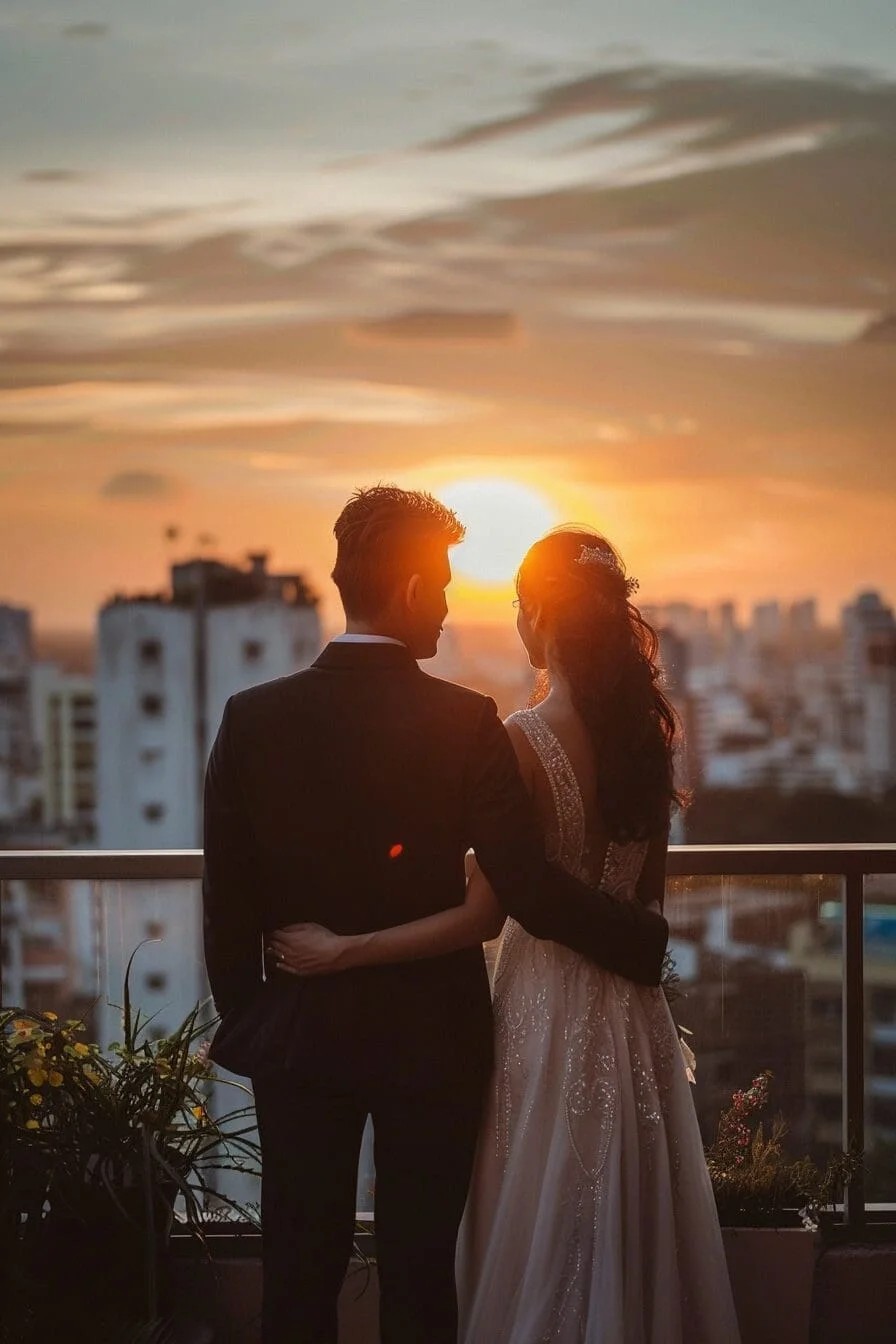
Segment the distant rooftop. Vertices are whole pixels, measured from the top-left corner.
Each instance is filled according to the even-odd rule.
[[[248,555],[248,568],[243,569],[214,559],[196,558],[171,566],[171,591],[127,594],[114,594],[107,606],[135,603],[153,603],[183,607],[194,607],[201,601],[207,606],[216,607],[266,601],[274,601],[297,607],[316,607],[320,599],[300,573],[272,574],[267,569],[268,555],[260,552]]]

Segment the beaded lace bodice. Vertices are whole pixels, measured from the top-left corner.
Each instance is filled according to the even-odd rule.
[[[549,782],[555,807],[556,829],[547,836],[548,856],[577,877],[620,899],[633,899],[647,849],[647,841],[622,844],[610,841],[600,871],[595,871],[590,850],[582,792],[568,755],[555,733],[535,708],[515,712],[509,719],[522,729],[536,754]]]

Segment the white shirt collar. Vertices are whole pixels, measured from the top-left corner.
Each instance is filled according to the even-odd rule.
[[[403,647],[407,647],[404,642],[394,638],[382,635],[359,633],[344,633],[335,637],[331,642],[362,644],[394,644]]]

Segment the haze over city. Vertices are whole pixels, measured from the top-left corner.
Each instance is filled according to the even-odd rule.
[[[324,619],[333,622],[331,521],[353,487],[383,478],[448,494],[471,525],[469,547],[456,555],[455,619],[504,621],[514,563],[543,527],[567,520],[590,521],[618,544],[647,601],[819,597],[826,618],[863,587],[896,587],[893,328],[886,319],[896,306],[896,32],[884,3],[689,4],[684,10],[645,0],[618,11],[607,3],[455,5],[268,4],[259,15],[228,2],[149,12],[131,0],[89,11],[45,0],[3,7],[0,110],[14,129],[0,157],[4,203],[0,242],[0,521],[5,549],[0,598],[34,608],[40,628],[88,628],[110,593],[162,587],[170,560],[209,547],[230,558],[266,548],[279,569],[301,568],[325,597]]]

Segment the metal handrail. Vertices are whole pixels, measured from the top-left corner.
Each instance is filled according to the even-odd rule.
[[[865,1081],[864,1070],[864,879],[869,876],[896,874],[896,844],[769,845],[678,845],[669,848],[667,870],[669,878],[702,877],[840,876],[844,881],[843,962],[843,1147],[851,1151],[861,1150],[864,1138]],[[200,850],[119,851],[82,850],[48,851],[0,851],[0,881],[20,879],[117,881],[130,880],[200,880],[204,858]],[[862,1170],[856,1171],[846,1192],[844,1218],[854,1233],[864,1228],[866,1212]]]
[[[667,869],[668,877],[709,876],[771,876],[804,875],[866,876],[896,873],[896,844],[878,843],[873,844],[713,845],[674,845],[669,847]],[[0,850],[0,881],[19,878],[117,880],[140,879],[173,880],[200,879],[204,862],[201,849],[157,850],[78,850]]]

